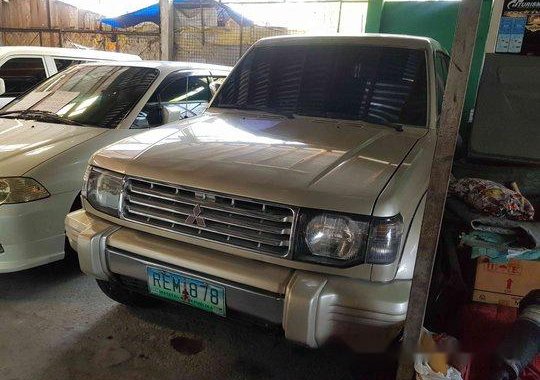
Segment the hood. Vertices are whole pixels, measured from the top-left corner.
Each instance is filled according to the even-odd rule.
[[[15,176],[21,176],[41,163],[68,149],[105,132],[106,129],[39,122],[31,120],[0,118],[0,177]]]
[[[298,206],[364,214],[371,214],[377,197],[411,148],[428,130],[407,127],[402,133],[391,128],[361,123],[299,117],[292,119],[252,112],[240,113],[229,111],[210,112],[203,116],[174,125],[168,125],[121,141],[99,152],[93,159],[95,165],[134,176],[245,197]]]

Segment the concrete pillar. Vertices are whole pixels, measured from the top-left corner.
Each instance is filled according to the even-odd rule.
[[[173,0],[159,0],[160,14],[160,32],[161,54],[161,60],[174,60],[174,15]]]

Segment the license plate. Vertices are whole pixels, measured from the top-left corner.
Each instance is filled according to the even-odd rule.
[[[204,281],[177,273],[163,270],[151,267],[147,267],[147,273],[148,289],[151,294],[167,299],[190,305],[197,308],[223,316],[226,316],[225,297],[225,289],[221,286],[210,284]]]

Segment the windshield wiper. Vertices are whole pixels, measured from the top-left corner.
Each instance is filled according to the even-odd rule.
[[[0,117],[6,115],[15,113],[19,113],[17,117],[26,119],[29,118],[35,119],[39,121],[58,123],[80,126],[87,126],[81,123],[59,115],[55,113],[50,111],[38,110],[29,110],[17,111],[11,111],[0,113]]]
[[[382,125],[394,128],[395,130],[399,132],[403,132],[404,129],[403,128],[405,124],[401,123],[393,122],[388,122],[390,121],[382,123],[380,124]]]
[[[223,108],[243,110],[264,112],[278,115],[286,117],[290,119],[294,119],[294,113],[269,107],[246,106],[242,106],[233,104],[227,104],[225,105],[219,105],[215,107],[218,108]]]
[[[24,111],[20,110],[14,110],[12,111],[8,111],[0,112],[0,117],[7,115],[18,113],[22,113]]]

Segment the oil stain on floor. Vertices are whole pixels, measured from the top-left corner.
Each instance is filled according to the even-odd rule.
[[[183,337],[179,336],[180,337],[175,337],[170,340],[171,347],[178,352],[184,355],[194,355],[200,353],[204,348],[204,342],[201,340],[187,337]]]

